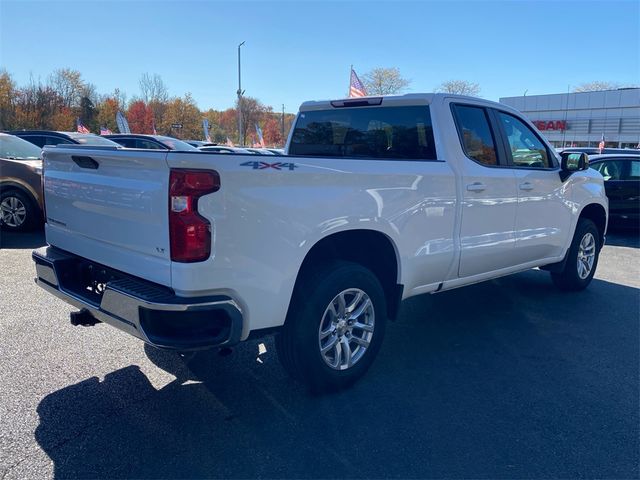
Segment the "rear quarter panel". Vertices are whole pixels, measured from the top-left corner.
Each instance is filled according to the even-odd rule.
[[[251,155],[171,153],[166,158],[171,168],[205,168],[218,170],[222,189],[199,200],[199,212],[212,223],[213,246],[210,260],[195,264],[172,263],[172,286],[180,295],[197,295],[219,293],[230,295],[242,306],[246,322],[244,336],[251,330],[281,325],[284,321],[299,268],[305,256],[317,241],[331,234],[347,230],[366,229],[381,232],[391,240],[395,248],[400,271],[398,280],[409,291],[420,285],[441,281],[450,269],[454,254],[453,234],[456,205],[455,179],[447,162],[394,161],[312,158],[290,156],[257,158]],[[295,166],[276,166],[278,162]],[[254,161],[264,162],[255,168]]]

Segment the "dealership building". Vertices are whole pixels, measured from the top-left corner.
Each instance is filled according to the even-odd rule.
[[[604,134],[605,146],[609,148],[637,148],[640,144],[640,88],[626,88],[614,90],[574,93],[539,95],[500,98],[499,102],[517,109],[527,116],[555,147],[571,146],[584,147],[597,147]]]

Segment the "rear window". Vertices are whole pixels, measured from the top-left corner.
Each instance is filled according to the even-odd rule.
[[[387,159],[400,159],[433,160],[437,158],[435,150],[429,106],[410,106],[406,107],[341,108],[327,110],[309,111],[300,113],[290,143],[289,154],[294,155],[329,157],[357,157]]]

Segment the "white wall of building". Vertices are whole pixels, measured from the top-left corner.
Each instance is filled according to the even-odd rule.
[[[500,102],[522,111],[532,121],[566,121],[566,130],[540,130],[555,146],[568,146],[572,144],[579,146],[596,146],[604,134],[606,147],[631,146],[635,147],[640,143],[640,88],[591,92],[524,96],[500,98]]]

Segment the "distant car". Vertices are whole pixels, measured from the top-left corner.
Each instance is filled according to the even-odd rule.
[[[274,153],[269,150],[265,148],[246,148],[246,150],[248,150],[250,152],[262,155],[275,155]]]
[[[284,149],[282,149],[270,148],[266,150],[268,150],[272,152],[276,155],[284,155]]]
[[[605,148],[601,151],[596,147],[567,147],[563,148],[556,149],[559,153],[564,152],[580,152],[587,153],[590,157],[591,155],[610,154],[635,154],[640,153],[640,150],[625,148],[627,149],[617,148]]]
[[[110,134],[103,137],[118,143],[118,144],[127,148],[150,149],[159,149],[181,151],[195,151],[197,148],[184,141],[171,137],[159,135],[137,134]]]
[[[23,231],[37,226],[42,220],[42,196],[41,177],[42,171],[41,148],[16,136],[0,133],[0,222],[5,230],[14,231]]]
[[[215,146],[218,144],[211,142],[196,140],[185,140],[183,141],[197,148],[199,148],[205,146]]]
[[[99,146],[118,146],[118,144],[101,136],[93,134],[86,134],[74,132],[53,131],[43,130],[18,130],[16,131],[8,131],[7,133],[18,137],[42,148],[46,145],[73,144],[77,144]]]
[[[258,153],[247,148],[224,146],[226,145],[218,145],[216,146],[206,146],[198,148],[200,151],[222,153],[248,154],[257,155]]]
[[[640,153],[636,154],[614,154],[594,155],[589,157],[589,166],[603,175],[606,194],[609,200],[610,223],[622,223],[629,222],[638,224],[640,219]]]

